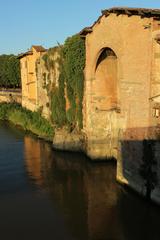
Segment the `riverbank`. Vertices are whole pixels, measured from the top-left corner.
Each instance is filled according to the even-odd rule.
[[[0,103],[0,120],[6,120],[11,122],[16,125],[20,126],[25,130],[30,131],[35,134],[39,137],[44,139],[48,141],[52,141],[53,139],[54,133],[54,129],[50,122],[41,116],[40,112],[33,112],[24,108],[19,104],[15,103]]]

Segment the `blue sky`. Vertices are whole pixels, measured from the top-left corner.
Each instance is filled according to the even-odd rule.
[[[115,6],[141,7],[152,8],[160,8],[160,0],[111,0],[42,0],[0,0],[0,54],[6,53],[7,54],[13,53],[16,54],[26,51],[32,45],[42,45],[47,48],[55,46],[57,42],[63,43],[66,37],[70,36],[78,32],[85,27],[91,25],[98,17],[101,13],[101,10]]]

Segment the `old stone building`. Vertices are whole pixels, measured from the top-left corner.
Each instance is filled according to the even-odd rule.
[[[22,91],[22,106],[27,108],[33,111],[38,109],[38,87],[36,67],[36,64],[37,60],[47,51],[41,46],[32,46],[30,50],[25,53],[19,55],[21,69],[21,73]]]
[[[160,184],[158,176],[159,174],[158,170],[160,166],[159,159],[159,152],[160,146],[158,141],[156,141],[159,136],[160,100],[160,10],[128,8],[112,8],[103,11],[101,16],[93,25],[82,30],[80,34],[86,41],[85,87],[83,113],[84,117],[83,121],[86,146],[85,150],[92,159],[104,159],[113,157],[117,159],[117,177],[119,181],[128,184],[141,193],[145,195],[147,191],[152,191],[152,198],[156,201],[160,196],[159,188]],[[154,152],[154,161],[147,162],[147,157],[144,149],[146,144],[144,140],[146,138],[149,145],[152,138],[152,146],[148,154],[152,155],[152,149]],[[156,172],[154,169],[156,164]]]
[[[48,51],[41,46],[32,46],[30,50],[24,54],[20,54],[19,57],[21,65],[21,71],[22,93],[22,106],[33,111],[40,110],[43,116],[49,119],[50,117],[50,100],[49,96],[52,89],[58,86],[59,68],[59,64],[57,60],[59,59],[58,47],[50,48]]]

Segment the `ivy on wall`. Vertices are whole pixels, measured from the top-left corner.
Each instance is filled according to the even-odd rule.
[[[51,47],[43,57],[44,62],[47,72],[43,74],[43,82],[45,82],[43,85],[47,91],[47,94],[50,100],[49,105],[49,107],[51,111],[51,119],[52,123],[58,125],[56,126],[61,127],[66,124],[66,111],[65,113],[66,105],[65,96],[64,92],[65,84],[64,71],[62,70],[63,66],[62,46],[59,45],[59,46],[52,48]],[[56,80],[56,68],[58,68],[59,74],[58,80]],[[56,86],[56,81],[58,81],[58,86]],[[45,77],[46,82],[44,80]]]
[[[79,35],[74,35],[74,36],[67,38],[63,47],[64,63],[65,78],[66,82],[67,95],[68,101],[69,99],[70,106],[66,114],[67,114],[67,119],[69,123],[75,126],[77,125],[81,130],[82,126],[82,109],[83,95],[84,81],[84,77],[83,72],[85,64],[85,43],[83,39],[81,39]]]
[[[53,74],[55,71],[58,64],[59,71],[58,86],[55,86],[55,82],[53,79],[46,84],[47,93],[50,99],[51,121],[60,127],[61,127],[67,124],[75,128],[82,129],[82,119],[83,121],[82,112],[83,93],[84,83],[84,79],[83,72],[85,64],[85,44],[84,40],[79,37],[81,36],[77,35],[67,38],[63,46],[60,45],[57,47],[49,49],[47,53],[43,57],[46,69],[50,74],[51,70]],[[66,112],[66,97],[69,103],[69,107]],[[55,59],[53,57],[57,51],[59,57]]]
[[[64,77],[63,72],[60,72],[59,79],[59,86],[52,89],[51,94],[50,92],[51,102],[51,118],[54,123],[59,127],[61,127],[66,124],[66,105],[65,92]]]

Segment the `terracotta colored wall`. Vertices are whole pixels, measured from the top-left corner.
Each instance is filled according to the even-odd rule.
[[[147,156],[144,147],[144,139],[147,139],[147,143],[152,145],[154,159],[155,163],[150,166],[150,171],[153,172],[157,180],[151,192],[151,197],[155,202],[160,202],[160,162],[159,164],[160,145],[158,140],[160,135],[160,66],[160,43],[155,40],[157,34],[160,34],[160,27],[159,22],[150,18],[142,18],[139,16],[131,16],[111,14],[107,17],[103,16],[100,21],[93,28],[93,32],[87,35],[86,40],[86,61],[85,78],[84,115],[84,130],[86,137],[86,150],[88,155],[93,158],[99,158],[104,159],[112,156],[117,158],[117,177],[118,181],[129,185],[141,194],[146,195],[146,180],[140,172],[145,168]],[[100,66],[97,72],[94,70],[103,48],[108,48],[112,49],[117,57],[117,76],[114,77],[113,65],[107,63],[107,57]],[[111,102],[112,97],[116,100],[113,109]],[[110,73],[112,68],[112,76],[108,76],[108,70]],[[117,87],[112,83],[115,81]]]
[[[107,17],[103,16],[100,21],[93,28],[93,32],[87,35],[86,40],[86,57],[85,80],[84,114],[84,130],[87,140],[87,145],[86,150],[89,156],[96,158],[117,157],[118,141],[121,137],[121,133],[130,128],[140,128],[148,127],[149,123],[149,106],[150,86],[151,64],[152,42],[152,29],[149,24],[152,23],[152,19],[148,18],[142,18],[139,16],[132,16],[111,14]],[[105,80],[101,75],[107,74],[108,69],[112,69],[105,62],[111,60],[105,60],[101,70],[99,72],[97,78],[95,70],[98,58],[104,48],[111,48],[117,57],[117,76],[115,75],[115,79]],[[115,110],[109,111],[110,102],[111,98],[115,104]],[[139,133],[139,130],[134,137],[138,139],[144,136],[147,133]],[[130,132],[128,136],[132,138],[132,134]],[[108,83],[114,81],[116,82],[113,84]],[[102,71],[106,71],[106,73],[102,73]],[[149,25],[149,28],[144,27]]]
[[[30,50],[34,53],[31,55],[27,55],[25,56],[20,59],[21,65],[21,72],[22,90],[22,106],[23,106],[33,111],[37,109],[38,107],[38,102],[37,83],[36,62],[40,57],[44,53],[38,52],[33,48]]]
[[[21,77],[22,85],[21,83],[22,87],[22,95],[23,97],[27,97],[28,95],[28,87],[27,82],[28,82],[27,67],[27,61],[26,57],[24,57],[20,59],[21,73]]]
[[[108,110],[115,106],[117,102],[117,58],[113,56],[109,56],[99,63],[96,69],[95,74],[94,88],[96,89],[96,95],[100,97],[101,98],[98,106],[97,107],[104,110]]]

